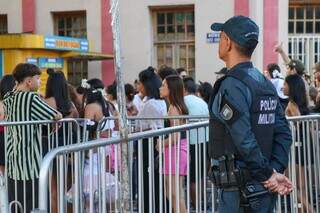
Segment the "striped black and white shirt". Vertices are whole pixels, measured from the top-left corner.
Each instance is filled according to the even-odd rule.
[[[39,169],[42,157],[41,131],[39,126],[35,125],[15,125],[6,127],[6,156],[8,177],[17,180],[31,180],[37,178],[39,174]],[[53,120],[57,112],[43,101],[40,98],[37,93],[31,92],[14,91],[6,94],[3,101],[6,118],[6,120],[10,122],[25,121]]]

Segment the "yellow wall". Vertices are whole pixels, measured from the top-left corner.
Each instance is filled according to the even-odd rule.
[[[44,37],[43,35],[27,34],[2,34],[0,37],[1,49],[10,49],[27,48],[31,49],[31,48],[35,49],[36,48],[44,48]]]
[[[3,74],[11,74],[13,70],[18,63],[25,63],[27,62],[27,58],[37,58],[42,57],[55,58],[60,57],[63,52],[59,51],[49,50],[38,49],[40,50],[34,49],[4,49],[3,52],[3,57],[4,69]],[[41,79],[41,83],[40,92],[44,94],[45,88],[45,86],[48,76],[45,69],[42,69]],[[64,59],[64,66],[62,70],[64,72],[66,79],[67,77],[67,61],[68,60]]]

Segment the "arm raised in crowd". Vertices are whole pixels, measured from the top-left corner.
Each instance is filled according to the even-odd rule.
[[[289,64],[289,63],[291,60],[283,49],[283,44],[281,41],[281,43],[275,46],[275,52],[279,53],[281,57],[285,63],[285,64]]]

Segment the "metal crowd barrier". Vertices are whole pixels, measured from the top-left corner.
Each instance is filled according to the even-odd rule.
[[[207,208],[207,190],[211,193],[211,184],[207,184],[206,173],[207,162],[206,147],[206,143],[208,140],[208,127],[201,128],[189,129],[183,137],[181,132],[177,135],[165,135],[137,141],[135,155],[136,160],[132,166],[136,170],[131,170],[138,175],[134,175],[136,184],[132,186],[132,191],[135,192],[134,197],[138,203],[136,208],[145,212],[171,212],[173,208],[180,213],[180,195],[187,204],[181,207],[189,210],[193,209],[199,212],[202,204],[202,209]],[[164,118],[146,117],[142,118],[138,117],[130,117],[129,122],[131,131],[136,131],[144,132],[146,127],[155,130],[163,128],[161,125],[168,126],[170,121],[174,126],[178,122],[182,121],[189,124],[208,120],[208,116],[168,116]],[[163,173],[169,173],[163,170],[171,170],[176,167],[178,171],[181,164],[186,166],[184,178],[180,178],[179,174],[167,175]],[[185,163],[167,163],[167,169],[165,161],[176,161],[173,159],[181,158],[180,154],[186,155],[184,159]],[[175,190],[178,195],[176,199],[168,199],[167,194],[171,195]],[[160,145],[157,151],[154,147],[157,141]],[[168,147],[165,148],[164,141],[169,140]],[[178,138],[176,143],[172,142],[174,137]],[[180,192],[179,188],[184,188],[184,191]],[[192,201],[193,206],[191,208],[190,201]],[[150,192],[145,194],[146,189]],[[183,150],[179,152],[175,149]]]
[[[4,212],[8,211],[13,212],[26,212],[26,200],[31,198],[32,208],[38,206],[37,186],[38,182],[37,174],[35,173],[33,177],[19,179],[8,175],[8,155],[7,151],[8,140],[18,137],[16,134],[9,136],[8,134],[8,128],[13,128],[17,131],[25,131],[28,129],[31,133],[28,137],[23,139],[26,141],[24,149],[28,149],[28,146],[38,146],[40,153],[35,153],[40,160],[45,156],[45,154],[58,147],[73,144],[78,144],[82,142],[85,137],[86,128],[85,124],[87,120],[83,119],[61,119],[63,120],[55,121],[48,120],[40,121],[7,122],[0,122],[0,126],[4,127],[3,135],[0,137],[4,137],[4,143],[5,165],[1,166],[4,171],[4,175],[1,179],[0,187],[1,207]],[[55,165],[50,168],[49,174],[50,194],[50,206],[53,212],[56,212],[57,203],[64,197],[57,196],[58,187],[62,188],[68,186],[63,184],[73,179],[73,170],[74,164],[70,163],[68,159],[65,159],[64,163],[69,166],[65,167],[66,175],[61,177],[61,169],[57,161],[51,162]],[[30,172],[30,165],[36,166],[37,162],[33,161],[31,162],[24,162],[22,170],[19,174],[24,175],[29,169]],[[14,158],[23,159],[27,156],[26,151],[19,152],[15,150]],[[23,196],[18,198],[18,191],[20,191],[23,190]],[[26,187],[27,183],[31,183],[31,189]],[[12,174],[17,173],[17,168],[12,170]]]
[[[134,141],[128,143],[129,153],[129,166],[130,174],[132,174],[132,179],[130,179],[130,202],[132,205],[133,209],[138,209],[149,208],[143,205],[146,203],[142,199],[149,199],[149,194],[141,192],[142,188],[146,191],[152,186],[154,192],[154,185],[159,185],[159,180],[164,175],[160,175],[159,171],[153,171],[158,175],[156,175],[149,171],[149,176],[146,175],[146,171],[160,165],[160,159],[158,154],[155,155],[156,150],[154,148],[155,143],[153,138],[151,141],[145,138],[145,139]],[[156,130],[164,127],[165,119],[166,121],[175,120],[173,121],[182,120],[187,123],[191,123],[208,120],[208,116],[168,116],[160,118],[152,117],[129,117],[128,119],[129,133],[142,132],[148,130]],[[119,180],[121,176],[121,171],[119,170],[121,162],[120,153],[121,155],[121,149],[119,144],[112,144],[105,148],[108,150],[107,157],[108,173],[114,175],[115,179]],[[98,126],[97,138],[104,137],[115,138],[119,137],[115,118],[106,118],[101,120]],[[200,152],[205,152],[204,146],[202,143],[208,141],[208,129],[203,128],[188,131],[188,135],[195,137],[201,134],[203,138],[201,143],[195,144],[192,145],[194,156],[198,159],[194,159],[197,163],[201,156],[207,156]],[[193,194],[197,193],[198,195],[200,184],[198,179],[196,184],[192,183],[191,185]],[[149,200],[146,202],[152,202],[153,208],[157,208],[156,201]],[[198,167],[193,171],[200,171],[198,164],[193,165]],[[200,199],[197,203],[197,209],[200,209],[199,205]],[[117,203],[116,201],[113,209],[117,209]],[[188,165],[190,162],[190,158],[188,154]],[[154,211],[154,209],[148,209],[147,211]],[[206,175],[201,174],[202,177],[206,177]],[[115,127],[115,132],[111,129]],[[202,167],[201,171],[206,171]],[[197,173],[197,178],[201,175]],[[196,196],[192,196],[194,201]],[[117,184],[116,186],[116,191],[118,191]],[[111,210],[110,205],[107,209]],[[156,195],[154,199],[158,200]],[[203,186],[200,188],[204,191]],[[197,140],[193,137],[193,141]],[[200,165],[204,166],[207,164],[202,164]],[[144,185],[144,187],[139,187],[139,186]],[[204,194],[202,197],[206,197]]]
[[[190,116],[179,117],[153,118],[141,118],[133,117],[128,119],[131,133],[125,143],[115,134],[111,124],[102,128],[104,122],[116,121],[114,118],[107,118],[98,125],[97,139],[77,145],[71,145],[54,149],[44,158],[40,173],[39,186],[39,208],[33,212],[50,212],[50,206],[48,200],[49,179],[53,161],[58,158],[58,166],[61,170],[60,175],[65,176],[65,167],[64,160],[71,155],[74,166],[74,176],[72,186],[68,186],[68,195],[63,194],[66,190],[62,190],[57,194],[61,198],[58,204],[59,212],[119,212],[125,210],[133,212],[215,212],[217,203],[215,189],[207,177],[208,162],[207,155],[207,133],[208,121],[193,123],[166,128],[153,128],[144,130],[137,125],[141,120],[160,120],[164,123],[164,119],[179,120],[183,119],[187,122]],[[288,118],[293,137],[293,142],[290,155],[289,164],[286,174],[292,181],[294,185],[294,191],[289,196],[278,196],[275,212],[319,212],[319,189],[320,175],[319,164],[320,160],[319,147],[319,122],[320,116],[305,116]],[[120,183],[122,172],[120,150],[122,145],[127,145],[129,149],[129,177],[133,177],[129,181],[130,195],[129,206],[121,200],[122,187]],[[66,208],[66,196],[71,196],[68,200],[72,201],[72,209]],[[197,142],[190,146],[190,137],[195,137]],[[58,188],[65,188],[65,182],[61,182]],[[199,138],[204,136],[204,142],[200,143]],[[191,165],[193,155],[195,164]],[[171,171],[180,171],[181,175]],[[131,209],[124,209],[127,205]],[[113,145],[113,151],[109,150]],[[181,173],[181,166],[184,170]]]
[[[308,116],[291,117],[288,119],[291,130],[293,139],[289,161],[289,165],[286,173],[293,183],[294,186],[293,191],[290,195],[283,197],[279,196],[277,205],[276,212],[300,212],[313,213],[320,212],[319,200],[320,190],[320,170],[319,166],[320,160],[319,133],[319,125],[320,115],[312,115]]]
[[[39,183],[40,187],[39,196],[39,209],[44,212],[48,212],[48,189],[49,185],[48,181],[50,166],[51,162],[56,158],[60,159],[59,166],[63,166],[63,160],[67,154],[74,154],[74,162],[77,168],[73,188],[74,212],[118,212],[125,205],[120,201],[121,189],[119,182],[115,177],[115,171],[111,171],[107,169],[106,147],[115,144],[119,144],[123,141],[119,138],[102,138],[77,145],[72,145],[64,147],[60,147],[51,151],[43,160]],[[159,195],[162,194],[163,196],[159,196],[159,200],[142,197],[146,191],[140,189],[143,186],[141,165],[139,168],[139,193],[138,197],[139,207],[136,211],[143,212],[154,212],[156,203],[167,204],[167,208],[177,204],[172,200],[166,203],[164,196],[164,179],[163,174],[159,176],[159,185],[154,185],[153,177],[156,175],[150,170],[148,176],[150,189],[154,190],[158,187],[159,191]],[[166,136],[176,132],[187,131],[191,129],[199,129],[207,126],[209,122],[198,122],[200,123],[189,124],[152,131],[152,130],[130,134],[128,140],[128,144],[137,141],[141,143],[143,139],[154,142],[154,137],[158,137],[161,143]],[[80,170],[81,165],[80,160],[85,153],[87,153],[88,170],[93,172],[89,172],[89,178]],[[144,199],[150,200],[150,208],[143,210]],[[129,206],[132,211],[134,210],[133,202],[134,198],[132,192]],[[158,172],[160,175],[162,171],[162,160],[160,156]],[[179,189],[179,184],[175,187],[169,187],[169,191]],[[89,189],[87,192],[84,188],[86,178]],[[173,183],[178,176],[168,179]],[[118,165],[119,177],[121,174],[121,165]],[[97,163],[95,161],[95,155],[99,155]],[[177,197],[183,196],[178,190]],[[99,171],[94,173],[95,166]],[[186,199],[190,199],[189,195]],[[79,202],[83,198],[83,202]],[[83,180],[82,185],[80,180]]]

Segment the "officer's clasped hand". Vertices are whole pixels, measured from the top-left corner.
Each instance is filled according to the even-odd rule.
[[[270,178],[267,181],[263,182],[264,187],[268,189],[273,192],[278,193],[281,195],[286,195],[291,193],[292,189],[292,184],[290,180],[284,175],[276,172],[275,170],[274,172]]]

